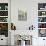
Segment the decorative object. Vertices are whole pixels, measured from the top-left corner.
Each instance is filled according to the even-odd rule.
[[[8,11],[0,11],[0,16],[8,16]]]
[[[27,19],[27,12],[22,10],[18,10],[18,20],[21,21],[26,21]]]
[[[32,36],[30,35],[21,35],[17,34],[16,36],[15,34],[15,45],[18,46],[28,46],[32,45]]]
[[[38,21],[41,22],[46,22],[46,17],[38,17]]]
[[[8,22],[7,19],[9,18],[5,17],[0,17],[0,22]]]
[[[16,30],[16,26],[12,23],[11,24],[11,30]]]
[[[45,12],[42,12],[42,15],[45,15]]]
[[[38,28],[46,28],[46,23],[41,24],[40,22],[38,25]]]
[[[8,37],[8,23],[0,23],[0,35],[5,35],[5,37]]]
[[[35,27],[32,25],[30,27],[29,25],[29,30],[34,30]]]
[[[46,29],[39,29],[39,37],[46,37]]]
[[[0,9],[1,11],[1,7],[0,5]]]
[[[0,3],[0,10],[8,10],[8,3]]]
[[[5,10],[8,10],[8,6],[5,6]]]
[[[45,10],[46,8],[46,3],[38,3],[38,10]]]

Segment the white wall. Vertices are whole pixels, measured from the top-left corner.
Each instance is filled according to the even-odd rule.
[[[36,28],[36,30],[38,26],[37,22],[38,24],[37,14],[38,16],[38,10],[37,12],[38,7],[38,3],[42,2],[45,3],[46,1],[46,0],[11,0],[11,22],[13,22],[16,26],[17,30],[24,30],[29,29],[27,28],[33,24]],[[18,21],[18,9],[26,10],[27,12],[27,21]]]
[[[11,17],[12,22],[16,25],[17,30],[25,30],[28,29],[30,25],[31,26],[32,24],[36,26],[36,24],[33,23],[37,23],[36,21],[37,21],[37,16],[36,15],[38,14],[36,13],[37,12],[36,10],[37,10],[37,7],[36,6],[38,5],[36,4],[37,2],[35,3],[35,1],[31,1],[31,0],[13,0],[11,1],[11,15],[13,16]],[[18,9],[22,9],[22,10],[24,9],[25,10],[27,11],[27,21],[18,21]],[[35,4],[33,5],[33,4]],[[35,12],[34,11],[35,11]],[[35,19],[36,18],[36,19]],[[36,20],[36,21],[35,21]]]

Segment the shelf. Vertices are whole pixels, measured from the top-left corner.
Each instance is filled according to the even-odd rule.
[[[7,16],[0,16],[1,17],[9,17]]]
[[[46,15],[42,16],[37,16],[40,17],[46,17]]]
[[[46,10],[37,10],[40,11],[46,11]]]
[[[0,22],[1,23],[9,23],[7,22]]]
[[[37,28],[40,29],[46,29],[46,28]]]
[[[37,22],[40,23],[46,23],[46,22]]]
[[[7,10],[0,10],[1,11],[9,11]]]

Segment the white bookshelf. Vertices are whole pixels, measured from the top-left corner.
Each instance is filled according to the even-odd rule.
[[[3,31],[5,30],[5,33],[3,32],[7,38],[8,36],[8,22],[9,24],[8,19],[9,21],[8,14],[8,3],[0,3],[0,27],[2,30],[0,31],[4,30]],[[0,33],[1,35],[1,31]],[[4,28],[4,29],[3,30],[3,28]],[[7,34],[7,35],[6,36],[6,34]]]
[[[46,3],[39,3],[38,6],[38,28],[39,36],[41,37],[46,37],[45,35],[43,36],[44,35],[40,34],[40,31],[46,31]],[[42,9],[41,10],[41,8],[42,8]]]

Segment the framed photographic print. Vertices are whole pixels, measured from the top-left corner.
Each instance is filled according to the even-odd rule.
[[[21,21],[26,21],[27,19],[27,11],[19,10],[18,11],[18,20]]]

